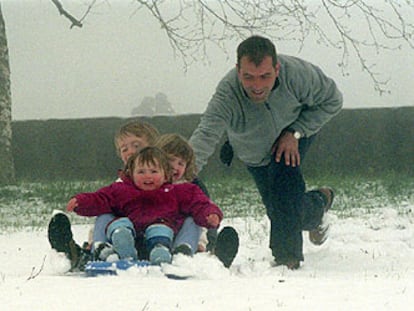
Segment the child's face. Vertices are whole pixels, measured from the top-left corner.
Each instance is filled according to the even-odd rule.
[[[165,173],[162,168],[158,165],[147,164],[141,165],[136,164],[133,173],[133,179],[135,186],[144,191],[159,189],[166,181],[166,177]]]
[[[183,159],[180,157],[170,155],[169,158],[169,162],[171,166],[172,170],[172,174],[173,182],[175,182],[180,181],[185,173],[187,166],[187,162]]]
[[[118,148],[120,156],[124,164],[126,164],[130,156],[147,146],[149,145],[145,138],[136,136],[131,134],[120,137],[117,141]]]

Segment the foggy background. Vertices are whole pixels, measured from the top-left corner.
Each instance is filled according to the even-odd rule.
[[[145,97],[153,97],[160,92],[164,93],[172,104],[177,114],[196,113],[203,112],[220,78],[235,65],[235,51],[239,41],[228,43],[228,57],[218,50],[210,55],[210,61],[197,63],[184,72],[182,59],[175,56],[166,36],[156,21],[144,10],[134,12],[137,6],[131,1],[111,1],[94,9],[84,22],[83,28],[69,28],[70,22],[60,15],[50,0],[7,0],[1,2],[8,40],[11,71],[12,109],[12,120],[86,118],[115,116],[129,117],[133,108],[137,107]],[[275,42],[278,52],[298,56],[316,64],[335,80],[344,94],[344,108],[364,108],[406,106],[413,106],[414,90],[411,72],[414,64],[413,50],[406,49],[372,56],[376,63],[375,72],[383,72],[382,79],[391,79],[387,87],[391,94],[380,95],[374,91],[374,86],[367,74],[362,72],[358,61],[350,65],[351,76],[343,77],[338,65],[340,61],[340,52],[317,45],[308,40],[303,50],[299,52],[299,47],[285,42]],[[65,8],[76,17],[80,17],[86,9],[80,2],[65,1]]]

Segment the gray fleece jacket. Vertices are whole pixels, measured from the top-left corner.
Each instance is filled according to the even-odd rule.
[[[266,102],[262,104],[257,104],[250,101],[243,88],[238,78],[236,68],[232,69],[219,83],[214,94],[201,118],[200,122],[190,139],[190,143],[195,150],[197,168],[200,172],[214,151],[225,131],[235,153],[241,161],[250,166],[262,166],[270,163],[272,146],[283,130],[288,127],[295,129],[303,135],[308,137],[318,132],[322,126],[340,111],[343,101],[342,96],[334,81],[326,76],[317,66],[295,57],[283,55],[279,55],[278,58],[281,65],[278,78]]]

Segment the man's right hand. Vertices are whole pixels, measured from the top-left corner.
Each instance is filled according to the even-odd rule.
[[[299,144],[298,140],[294,137],[292,132],[287,131],[283,131],[277,140],[275,144],[272,149],[272,155],[275,151],[275,160],[278,164],[281,160],[283,154],[285,161],[285,165],[295,167],[300,165],[300,161]]]

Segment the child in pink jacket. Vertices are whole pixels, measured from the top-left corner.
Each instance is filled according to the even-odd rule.
[[[67,209],[83,216],[96,216],[108,213],[114,213],[117,217],[106,227],[106,235],[120,259],[132,258],[137,260],[138,256],[134,241],[138,237],[144,237],[145,247],[150,261],[155,264],[171,261],[171,244],[175,234],[179,231],[185,219],[191,215],[197,225],[208,228],[218,228],[223,215],[220,209],[201,191],[199,187],[191,183],[171,184],[171,168],[167,157],[161,150],[155,147],[147,147],[129,158],[122,183],[116,182],[93,193],[82,193],[75,196],[68,202]]]

